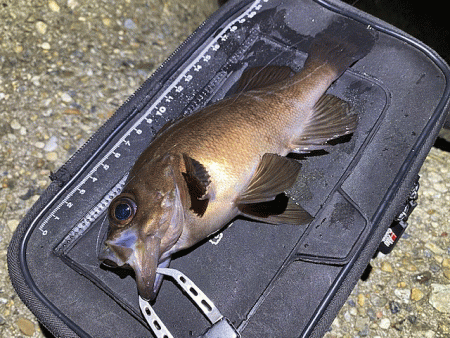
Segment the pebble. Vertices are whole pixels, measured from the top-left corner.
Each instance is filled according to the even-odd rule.
[[[400,310],[400,306],[397,301],[392,301],[390,302],[389,303],[389,307],[392,314],[395,314],[399,312]]]
[[[52,136],[47,142],[44,147],[43,150],[47,152],[51,152],[57,149],[58,145],[58,140],[56,136]]]
[[[411,291],[411,300],[416,301],[417,301],[421,300],[424,296],[424,294],[420,289],[416,288],[412,288]]]
[[[47,24],[45,22],[41,21],[37,21],[36,24],[36,29],[40,34],[44,35],[46,33],[47,29]]]
[[[7,225],[11,232],[14,232],[16,229],[19,223],[19,220],[12,219],[7,221]]]
[[[443,270],[443,274],[446,278],[450,280],[450,269],[447,268]]]
[[[379,307],[384,307],[387,302],[388,302],[387,298],[383,297],[380,297],[376,295],[372,295],[371,298],[371,302],[374,306]]]
[[[448,283],[447,285],[441,284],[431,284],[432,291],[429,299],[429,303],[437,310],[440,312],[446,313],[450,313],[450,286]]]
[[[55,1],[51,0],[49,2],[48,0],[48,5],[50,9],[54,12],[60,12],[60,7]]]
[[[52,162],[57,160],[58,156],[56,152],[50,152],[46,154],[46,158],[48,161],[52,161]]]
[[[38,142],[35,142],[34,146],[35,144],[35,148],[36,147],[40,149],[43,149],[45,147],[45,143],[40,141],[36,141]]]
[[[46,50],[50,50],[51,48],[50,44],[48,42],[44,42],[39,46],[43,49]]]
[[[67,6],[72,10],[73,10],[80,4],[75,0],[67,0]]]
[[[386,262],[382,262],[381,266],[381,270],[385,272],[392,273],[393,271],[392,265],[390,263]]]
[[[379,327],[382,329],[386,330],[390,328],[391,323],[389,319],[389,318],[384,317],[386,318],[382,318],[379,323]]]
[[[21,45],[17,45],[14,47],[14,51],[17,53],[21,53],[23,50],[23,46]]]
[[[357,301],[359,306],[363,307],[365,303],[365,296],[363,294],[359,294],[358,297]]]
[[[449,267],[450,269],[450,259],[448,258],[444,258],[446,259],[443,259],[442,263],[441,263],[444,268],[447,267]]]
[[[67,93],[62,93],[61,96],[61,100],[66,103],[69,103],[73,101],[72,97]]]
[[[426,243],[425,244],[426,249],[427,248],[435,254],[440,255],[446,254],[444,253],[446,252],[434,243],[432,242],[428,242]]]
[[[14,119],[14,120],[11,121],[10,125],[13,130],[18,130],[22,127],[18,121]]]
[[[109,27],[111,24],[111,19],[109,18],[104,17],[106,18],[102,18],[102,21],[105,26]]]
[[[411,296],[411,290],[407,289],[395,289],[394,292],[395,295],[401,300],[405,303],[408,303]]]
[[[415,281],[421,284],[426,284],[432,277],[431,272],[429,271],[426,271],[422,272],[413,276],[413,281]]]
[[[124,22],[124,27],[127,29],[131,30],[135,30],[137,27],[133,20],[128,18]]]
[[[6,323],[6,321],[4,317],[0,315],[0,326],[3,325],[7,324]]]
[[[21,317],[16,321],[16,323],[19,329],[23,334],[27,336],[31,336],[33,335],[35,331],[35,327],[33,323],[29,320]]]

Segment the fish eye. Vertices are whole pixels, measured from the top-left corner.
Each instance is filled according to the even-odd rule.
[[[116,225],[120,227],[125,225],[129,223],[133,218],[135,214],[136,210],[136,204],[134,200],[128,197],[120,196],[114,200],[111,204],[110,209],[110,218]]]

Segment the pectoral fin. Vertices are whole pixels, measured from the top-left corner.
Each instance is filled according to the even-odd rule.
[[[237,204],[247,204],[264,202],[274,200],[276,196],[282,193],[293,185],[298,175],[301,165],[294,160],[274,154],[265,153],[263,156],[260,163],[247,188],[236,201]]]
[[[313,113],[307,122],[305,128],[302,133],[297,139],[293,140],[291,146],[292,152],[299,153],[307,153],[314,150],[326,149],[331,146],[327,142],[338,137],[354,132],[356,128],[358,119],[357,115],[352,112],[349,104],[337,97],[329,94],[325,94],[318,100],[313,109]]]
[[[313,217],[301,207],[287,197],[283,192],[293,185],[302,166],[294,160],[274,154],[265,153],[263,156],[259,165],[246,190],[236,201],[237,206],[241,215],[260,221],[275,224],[304,224],[310,222]]]
[[[186,172],[187,173],[183,173],[188,189],[191,201],[191,210],[198,215],[202,217],[205,212],[210,198],[210,193],[208,189],[211,183],[209,174],[204,166],[199,162],[193,159],[187,155],[183,153],[183,159],[185,164]]]

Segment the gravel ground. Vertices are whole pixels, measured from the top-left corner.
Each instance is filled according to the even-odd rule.
[[[175,0],[122,0],[111,7],[110,2],[98,0],[1,0],[0,5],[0,291],[0,337],[48,337],[42,330],[33,316],[15,294],[8,277],[6,263],[6,250],[13,231],[25,214],[49,183],[49,174],[64,163],[156,68],[216,7],[216,3],[210,0],[181,1]],[[450,200],[450,154],[433,148],[421,172],[422,178],[419,204],[409,221],[410,227],[392,254],[374,259],[372,263],[373,270],[366,281],[360,281],[325,337],[450,337],[450,223],[447,211]]]

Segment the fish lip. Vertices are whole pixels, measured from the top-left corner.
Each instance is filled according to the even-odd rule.
[[[114,253],[108,245],[104,244],[97,257],[102,263],[103,264],[109,267],[115,268],[123,266],[125,264],[120,264],[123,262],[119,262],[119,259]]]

